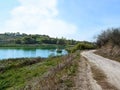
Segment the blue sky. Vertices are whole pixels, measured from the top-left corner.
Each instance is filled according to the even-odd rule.
[[[64,37],[69,39],[84,40],[92,41],[96,35],[100,33],[103,30],[114,27],[120,27],[119,22],[120,24],[120,0],[1,0],[0,3],[0,33],[9,32],[18,32],[32,34],[45,34],[49,35],[53,37]]]

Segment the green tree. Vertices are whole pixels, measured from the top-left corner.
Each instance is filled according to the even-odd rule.
[[[31,37],[24,37],[23,39],[23,43],[26,44],[36,44],[37,43],[36,39],[35,39]]]
[[[14,43],[18,44],[22,44],[22,41],[19,39],[18,39],[14,41],[16,42]]]

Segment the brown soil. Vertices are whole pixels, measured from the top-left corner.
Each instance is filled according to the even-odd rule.
[[[75,86],[74,90],[102,90],[100,86],[97,84],[92,75],[90,64],[88,63],[84,57],[81,57],[79,64],[79,69],[78,74],[76,80],[76,88]]]

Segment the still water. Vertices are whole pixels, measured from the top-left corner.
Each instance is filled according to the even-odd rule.
[[[46,58],[50,56],[65,55],[67,54],[67,51],[63,49],[61,53],[57,53],[56,49],[46,49],[34,48],[30,49],[32,48],[0,48],[0,61],[1,59],[16,58],[22,58],[29,57],[27,58],[34,57],[41,57]]]

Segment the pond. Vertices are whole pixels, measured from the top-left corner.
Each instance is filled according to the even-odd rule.
[[[6,47],[8,48],[0,48],[0,60],[4,59],[15,58],[24,58],[39,57],[46,58],[51,56],[66,55],[67,53],[68,52],[64,49],[62,49],[61,53],[57,52],[57,50],[55,49],[47,49],[33,48],[12,48]]]

